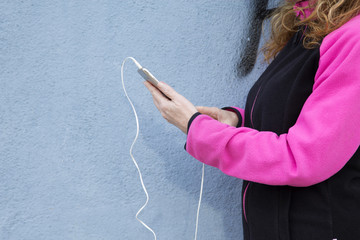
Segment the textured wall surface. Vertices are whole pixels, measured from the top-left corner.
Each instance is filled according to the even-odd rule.
[[[253,0],[181,0],[177,1],[159,0],[103,0],[35,1],[1,0],[0,6],[0,239],[28,239],[35,240],[70,239],[103,240],[120,239],[153,239],[151,234],[134,217],[145,200],[136,169],[129,155],[129,149],[136,132],[135,118],[121,87],[120,66],[125,57],[133,56],[159,79],[166,82],[196,105],[223,107],[233,105],[244,107],[248,90],[266,67],[259,57],[245,74],[236,68],[246,54],[253,38],[251,28],[257,6]],[[148,206],[139,217],[155,230],[159,239],[193,239],[202,165],[183,150],[186,137],[181,131],[166,122],[158,112],[133,63],[129,61],[125,66],[125,84],[139,115],[140,135],[134,149],[134,155],[140,166],[150,197]],[[200,217],[198,239],[242,239],[241,214],[241,180],[227,176],[214,168],[206,167],[204,193]],[[278,1],[269,1],[267,8],[274,7]]]

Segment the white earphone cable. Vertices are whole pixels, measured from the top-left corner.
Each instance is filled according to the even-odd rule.
[[[131,57],[126,57],[128,58],[125,58],[121,66],[121,77],[123,89],[128,100],[131,105],[133,111],[135,116],[137,128],[136,133],[136,135],[130,148],[130,155],[138,171],[141,184],[145,193],[146,197],[146,201],[144,205],[140,208],[136,214],[136,219],[144,226],[150,231],[151,231],[153,235],[155,240],[157,239],[156,236],[155,232],[146,224],[141,220],[138,217],[139,213],[145,208],[149,200],[149,196],[143,181],[142,175],[139,167],[136,161],[133,156],[132,151],[134,145],[138,137],[139,133],[139,123],[137,114],[135,108],[126,91],[124,82],[123,73],[123,68],[125,63],[127,59],[131,59],[136,63],[135,59]]]
[[[139,167],[132,153],[133,147],[138,137],[139,133],[139,122],[137,114],[134,106],[127,93],[124,82],[123,73],[123,69],[125,62],[129,59],[130,59],[136,64],[138,68],[141,68],[141,65],[132,57],[126,57],[122,63],[121,68],[121,76],[122,86],[126,96],[131,106],[135,116],[137,128],[136,135],[130,148],[130,155],[138,171],[140,180],[144,191],[146,196],[146,201],[144,205],[139,209],[136,215],[136,219],[144,226],[150,231],[151,231],[153,235],[155,240],[157,239],[155,232],[146,224],[141,220],[138,217],[139,213],[145,208],[149,200],[149,196],[143,181],[142,175]],[[203,164],[202,167],[202,173],[201,184],[200,193],[197,211],[196,219],[196,223],[194,240],[198,239],[197,238],[198,227],[199,215],[202,197],[204,178],[204,172],[205,164]]]
[[[202,167],[202,175],[201,182],[200,193],[197,212],[196,218],[196,222],[195,233],[194,240],[197,240],[198,225],[199,217],[200,208],[202,199],[203,186],[204,180],[204,173],[205,165],[203,162]]]

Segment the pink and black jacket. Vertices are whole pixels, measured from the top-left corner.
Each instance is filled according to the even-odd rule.
[[[208,165],[218,168],[226,174],[243,179],[243,223],[245,240],[345,240],[360,239],[360,58],[360,14],[325,37],[319,47],[311,50],[305,49],[301,43],[304,27],[297,32],[256,82],[248,94],[245,109],[230,106],[224,109],[236,112],[240,118],[237,128],[219,122],[206,115],[197,113],[189,120],[187,140],[185,147],[186,151],[198,160]]]

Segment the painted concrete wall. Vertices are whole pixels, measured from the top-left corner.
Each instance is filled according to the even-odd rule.
[[[259,6],[253,0],[219,0],[177,1],[121,0],[37,1],[1,0],[0,6],[0,239],[51,239],[105,239],[152,239],[152,235],[135,219],[135,214],[145,201],[137,173],[129,155],[129,149],[136,132],[135,118],[121,88],[120,65],[125,57],[132,56],[154,73],[158,79],[167,82],[196,105],[215,106],[219,107],[231,105],[244,106],[248,90],[266,67],[260,58],[244,72],[236,69],[252,45],[251,19]],[[184,151],[185,135],[162,118],[155,107],[132,62],[125,64],[125,83],[139,115],[140,135],[133,152],[141,168],[150,197],[149,204],[140,217],[156,231],[159,239],[193,239],[202,165]],[[241,214],[241,180],[230,177],[211,167],[206,167],[204,193],[200,219],[198,239],[242,239]],[[277,1],[269,1],[267,8],[274,7]]]

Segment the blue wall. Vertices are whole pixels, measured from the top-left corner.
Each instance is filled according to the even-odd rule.
[[[133,56],[159,79],[166,82],[196,105],[215,106],[219,107],[233,105],[244,107],[247,92],[266,66],[259,57],[250,74],[240,76],[235,68],[248,45],[250,21],[254,8],[252,0],[201,0],[195,1],[135,0],[27,1],[1,0],[0,6],[0,239],[87,239],[152,239],[152,235],[134,217],[145,200],[136,169],[129,155],[129,149],[136,132],[135,118],[121,87],[120,66],[125,57]],[[159,239],[193,239],[202,165],[183,150],[186,137],[181,131],[166,122],[158,112],[133,63],[129,61],[125,66],[125,83],[139,115],[140,135],[134,149],[134,154],[141,168],[150,197],[149,205],[139,217],[155,230]],[[241,214],[241,180],[230,177],[211,167],[206,167],[204,193],[200,219],[198,239],[242,239]],[[277,1],[270,1],[273,6]]]

